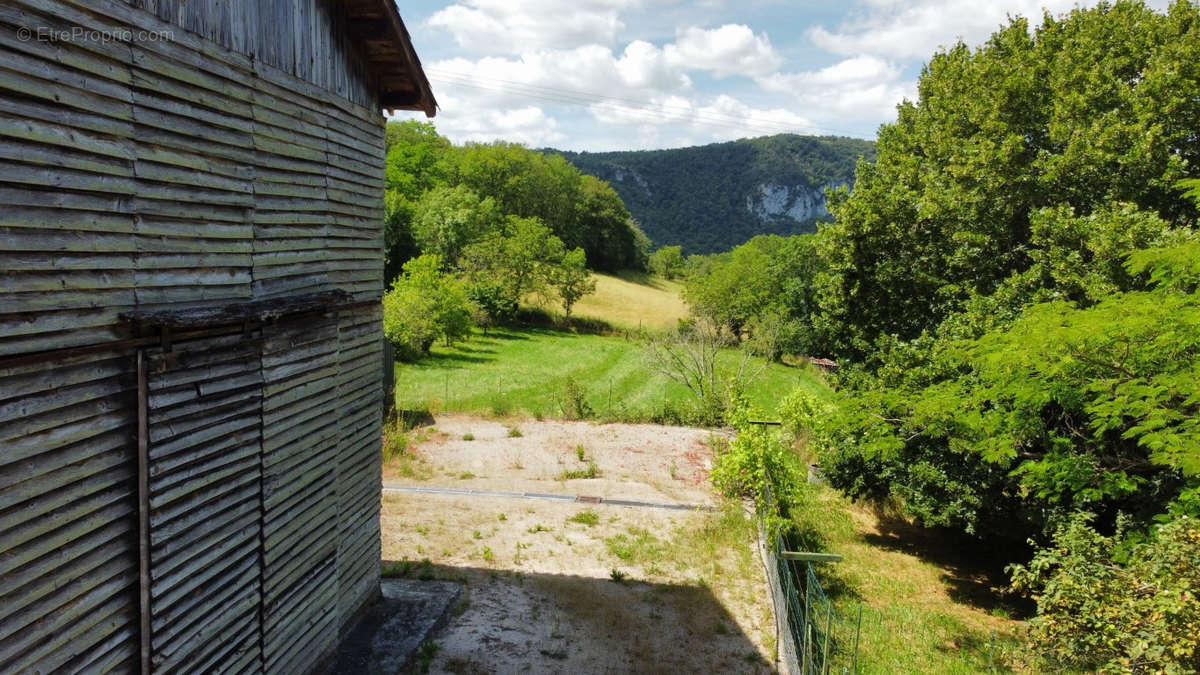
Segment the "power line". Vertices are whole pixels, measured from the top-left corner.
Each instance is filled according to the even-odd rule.
[[[699,123],[709,122],[739,128],[751,127],[768,132],[777,132],[803,130],[837,131],[825,129],[812,125],[799,125],[765,120],[749,121],[741,117],[713,112],[701,112],[689,107],[602,95],[593,93],[513,83],[495,78],[474,78],[458,73],[443,72],[443,76],[450,76],[450,83],[489,91],[508,92],[552,102],[593,106],[608,106],[613,109],[653,115],[657,119],[667,121],[676,118],[665,111],[672,109],[680,111],[680,116]],[[510,86],[481,84],[488,79],[497,82],[508,83]]]
[[[810,125],[798,125],[767,120],[751,121],[741,117],[711,111],[702,112],[690,107],[601,94],[592,92],[534,85],[496,78],[486,78],[435,68],[426,68],[435,79],[444,79],[451,84],[500,93],[512,93],[549,102],[604,108],[630,114],[639,115],[648,120],[661,121],[677,120],[703,125],[718,126],[772,133],[804,131],[810,133],[814,131],[851,136],[849,132]],[[670,109],[679,111],[680,115],[676,116],[669,114]]]
[[[666,122],[674,120],[684,123],[742,129],[772,133],[803,131],[808,130],[798,126],[786,126],[770,127],[732,117],[727,120],[713,120],[698,116],[690,118],[685,115],[676,116],[665,112],[627,107],[621,104],[602,102],[581,102],[517,91],[527,97],[552,102],[602,108],[641,118],[647,121],[655,121]],[[458,85],[489,91],[501,92],[505,90],[472,83],[458,83]]]
[[[768,121],[752,121],[731,116],[724,118],[717,118],[701,113],[694,113],[673,115],[666,111],[632,107],[623,104],[601,101],[582,101],[508,89],[467,82],[453,82],[458,85],[488,91],[517,93],[523,96],[551,102],[602,108],[642,118],[648,121],[666,122],[675,120],[684,123],[742,129],[767,133],[802,132],[811,133],[816,127],[772,123]]]

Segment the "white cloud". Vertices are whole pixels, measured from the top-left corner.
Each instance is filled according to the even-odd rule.
[[[827,123],[833,125],[836,132],[840,119],[862,119],[877,124],[893,117],[896,104],[905,98],[916,99],[916,83],[904,78],[899,65],[873,56],[859,55],[818,70],[793,73],[776,73],[757,80],[764,90],[787,95],[802,109],[823,112]]]
[[[683,70],[703,70],[712,72],[717,77],[740,75],[758,76],[772,72],[780,66],[782,59],[775,51],[765,33],[756,35],[748,26],[740,24],[727,24],[715,29],[707,30],[695,27],[684,28],[677,31],[675,43],[667,45],[664,49],[667,59]]]
[[[1009,20],[1009,16],[1022,15],[1035,25],[1041,21],[1043,8],[1055,14],[1065,13],[1079,4],[1077,0],[1008,0],[1004,2],[949,0],[861,0],[855,17],[832,30],[819,26],[812,27],[806,35],[818,46],[832,53],[845,55],[868,54],[893,58],[927,61],[937,47],[951,45],[960,39],[970,45],[979,45]],[[1165,9],[1169,0],[1151,0],[1148,4],[1158,9]]]
[[[501,139],[525,144],[531,147],[543,147],[559,144],[568,138],[557,119],[547,114],[541,107],[530,105],[506,108],[481,106],[451,95],[448,100],[450,104],[435,120],[439,132],[457,142],[488,142]]]
[[[586,43],[609,45],[615,41],[616,33],[624,27],[619,17],[621,10],[633,5],[634,0],[574,0],[565,3],[560,0],[527,0],[520,2],[509,0],[463,0],[434,13],[427,22],[432,26],[448,30],[459,46],[477,53],[515,53],[548,48],[570,48]]]

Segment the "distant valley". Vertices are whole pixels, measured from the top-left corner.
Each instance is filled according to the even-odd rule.
[[[855,165],[860,157],[874,158],[875,148],[872,141],[839,137],[813,137],[788,134],[668,150],[587,153],[548,150],[562,155],[584,173],[609,181],[655,246],[681,245],[687,254],[725,251],[760,233],[790,234],[814,231],[816,222],[827,216],[824,189],[852,183]]]

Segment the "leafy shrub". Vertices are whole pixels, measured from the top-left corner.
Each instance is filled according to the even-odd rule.
[[[403,272],[383,298],[383,326],[385,335],[395,348],[397,357],[403,360],[413,360],[425,355],[436,340],[441,339],[448,345],[467,336],[470,331],[472,319],[471,306],[462,283],[442,271],[442,260],[439,256],[426,254],[409,261],[403,265]]]
[[[588,390],[572,376],[568,376],[565,381],[563,398],[560,405],[563,416],[567,419],[574,420],[588,419],[594,416],[594,411],[587,401]]]
[[[1034,592],[1038,605],[1038,617],[1031,621],[1030,646],[1049,667],[1116,673],[1180,673],[1200,671],[1200,521],[1184,516],[1160,527],[1151,539],[1123,552],[1121,544],[1127,522],[1122,518],[1115,536],[1104,536],[1092,528],[1090,514],[1079,514],[1057,530],[1052,545],[1039,551],[1028,565],[1012,567],[1014,587]]]
[[[730,415],[730,420],[738,434],[731,443],[717,449],[716,461],[710,477],[714,485],[722,494],[732,497],[748,496],[754,500],[758,514],[765,519],[768,529],[777,531],[784,526],[784,521],[791,508],[797,504],[805,478],[800,474],[798,458],[785,441],[779,429],[748,423],[754,416],[742,397],[735,397],[734,407]]]
[[[598,513],[591,509],[586,509],[573,515],[566,520],[569,522],[574,522],[585,525],[590,527],[598,524],[600,519]]]

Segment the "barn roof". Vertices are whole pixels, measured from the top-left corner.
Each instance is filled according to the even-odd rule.
[[[428,118],[436,114],[437,103],[405,26],[393,0],[342,0],[348,14],[350,35],[363,44],[369,64],[378,79],[381,108],[391,110],[423,110]]]

